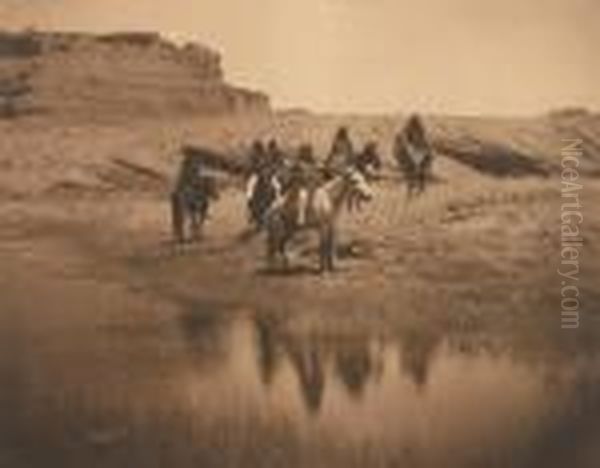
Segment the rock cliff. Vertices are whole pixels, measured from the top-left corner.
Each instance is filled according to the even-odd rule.
[[[269,100],[265,94],[230,85],[225,80],[219,53],[198,44],[177,45],[155,33],[129,32],[95,35],[84,33],[0,32],[0,82],[9,87],[24,86],[31,91],[21,105],[30,112],[82,116],[134,116],[169,115],[186,113],[207,114],[219,114],[269,111]]]

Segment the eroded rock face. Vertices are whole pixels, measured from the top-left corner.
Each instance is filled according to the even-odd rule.
[[[269,100],[264,94],[231,86],[225,81],[219,53],[198,44],[177,45],[154,33],[129,32],[95,35],[80,33],[55,33],[23,32],[19,33],[0,33],[0,74],[7,79],[14,75],[26,73],[33,91],[28,107],[36,112],[79,116],[135,116],[168,115],[186,113],[216,114],[248,112],[268,112]]]

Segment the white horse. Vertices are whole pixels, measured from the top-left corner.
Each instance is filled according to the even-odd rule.
[[[358,169],[350,168],[316,188],[310,195],[306,208],[305,225],[298,226],[299,197],[289,192],[276,202],[269,211],[266,218],[267,236],[267,254],[271,267],[279,256],[283,262],[283,266],[287,267],[286,245],[297,231],[305,229],[313,229],[319,231],[320,241],[319,249],[320,255],[320,271],[332,271],[334,267],[335,241],[336,222],[343,207],[349,200],[356,199],[367,201],[372,199],[373,192],[364,175]]]

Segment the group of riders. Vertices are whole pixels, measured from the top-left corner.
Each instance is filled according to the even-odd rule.
[[[352,167],[367,176],[378,170],[381,166],[376,143],[368,142],[361,152],[356,152],[347,128],[340,127],[335,136],[330,150],[324,164],[320,165],[315,157],[312,145],[302,144],[291,158],[287,158],[275,139],[269,140],[266,145],[260,140],[254,141],[249,156],[247,197],[251,220],[260,226],[264,221],[263,216],[275,199],[284,195],[282,199],[296,207],[296,225],[301,228],[306,222],[310,196],[322,182]]]
[[[323,162],[318,161],[311,144],[302,144],[292,153],[283,150],[274,138],[265,143],[259,139],[253,142],[244,165],[244,171],[247,177],[246,194],[247,208],[250,221],[259,228],[263,227],[271,208],[278,203],[287,204],[285,212],[292,213],[294,227],[300,228],[306,225],[311,198],[317,189],[329,180],[350,170],[356,171],[368,179],[382,166],[377,144],[370,140],[357,152],[347,127],[341,126],[336,132],[329,150]],[[210,200],[217,197],[215,179],[204,175],[202,158],[184,158],[175,190],[172,195],[174,231],[177,239],[183,240],[183,227],[186,215],[190,221],[193,232],[199,231],[208,211]],[[407,182],[409,197],[413,190],[422,193],[432,160],[432,153],[420,116],[413,115],[394,141],[393,155]],[[348,207],[353,208],[352,200],[348,200]]]

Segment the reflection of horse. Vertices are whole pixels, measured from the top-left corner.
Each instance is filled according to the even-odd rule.
[[[292,335],[281,333],[276,324],[265,318],[260,318],[255,321],[257,351],[257,359],[262,382],[266,385],[272,384],[276,373],[281,367],[280,360],[284,357],[288,359],[294,370],[298,379],[299,389],[305,404],[305,408],[312,413],[319,413],[325,388],[326,375],[322,352],[319,346],[314,342],[296,338]]]
[[[362,396],[366,384],[374,370],[374,363],[368,346],[368,342],[359,342],[346,346],[340,346],[340,349],[336,352],[335,363],[335,367],[337,374],[348,390],[350,394],[356,397]]]
[[[364,200],[370,200],[372,196],[372,191],[363,174],[355,169],[349,169],[319,186],[310,194],[306,209],[306,223],[303,227],[318,230],[320,237],[320,271],[332,271],[335,246],[335,229],[338,216],[345,202],[355,197]],[[293,236],[300,228],[297,223],[298,217],[298,197],[294,197],[287,194],[269,211],[266,221],[267,231],[267,251],[270,265],[280,256],[287,267],[286,245]]]
[[[421,120],[417,115],[412,115],[404,129],[396,137],[393,152],[400,169],[407,181],[407,188],[409,197],[412,197],[413,193],[419,194],[424,192],[427,178],[430,174],[433,161],[433,152],[427,138],[424,126]]]
[[[280,322],[266,315],[257,317],[254,321],[257,351],[256,357],[261,380],[265,386],[273,385],[277,374],[287,367],[284,363],[289,364],[296,375],[300,393],[306,410],[316,415],[321,409],[328,378],[337,377],[352,398],[360,399],[369,381],[381,378],[384,370],[383,347],[373,348],[369,337],[355,337],[350,340],[316,340],[303,334],[299,335],[287,329],[284,322]]]
[[[273,381],[274,377],[279,366],[278,336],[274,325],[265,319],[257,318],[254,322],[256,333],[257,356],[257,360],[262,382],[266,385],[270,385]]]
[[[215,176],[201,174],[200,170],[202,162],[200,158],[190,155],[186,155],[181,165],[176,185],[170,196],[172,227],[175,240],[180,243],[186,241],[186,224],[189,224],[191,233],[190,238],[196,241],[200,236],[202,227],[207,215],[211,201],[218,197],[217,184]]]
[[[410,378],[418,389],[422,389],[427,383],[431,362],[436,351],[440,343],[440,337],[433,333],[425,331],[414,330],[410,330],[402,334],[401,340],[401,366],[402,372]]]
[[[318,413],[320,409],[324,393],[326,381],[326,375],[323,363],[323,356],[318,346],[313,343],[306,343],[299,346],[290,346],[288,351],[290,359],[296,371],[306,408],[313,413]]]

